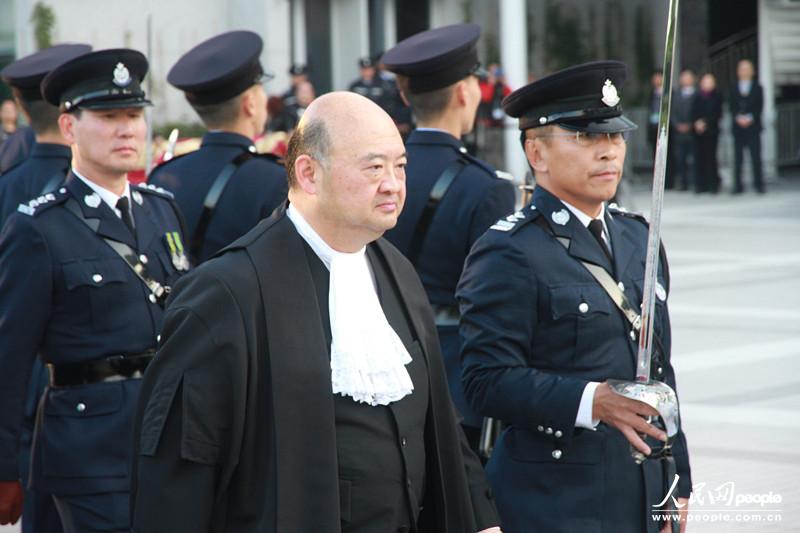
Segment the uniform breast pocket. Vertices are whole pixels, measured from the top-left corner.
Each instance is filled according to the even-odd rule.
[[[551,316],[558,331],[553,332],[556,336],[561,335],[560,343],[562,351],[571,355],[561,360],[571,366],[584,366],[581,361],[592,357],[593,353],[601,351],[610,329],[613,325],[610,319],[612,302],[600,286],[595,283],[577,284],[550,288],[551,308]],[[556,354],[560,351],[554,346]]]
[[[88,299],[96,332],[112,330],[119,326],[112,319],[121,302],[126,302],[128,295],[121,294],[125,289],[125,284],[128,280],[126,268],[128,268],[120,258],[97,258],[73,261],[62,264],[65,287],[70,299]]]

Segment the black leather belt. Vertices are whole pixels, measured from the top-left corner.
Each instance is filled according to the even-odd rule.
[[[151,351],[140,354],[123,356],[124,355],[113,356],[100,360],[76,363],[67,363],[55,365],[47,364],[51,387],[61,387],[117,381],[142,377],[147,366],[153,358],[155,351]]]
[[[440,327],[449,326],[458,326],[460,317],[458,306],[448,305],[440,305],[434,304],[432,307],[436,326]]]

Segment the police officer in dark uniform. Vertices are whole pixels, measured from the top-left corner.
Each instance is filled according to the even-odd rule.
[[[172,192],[186,219],[192,260],[198,263],[247,232],[285,200],[287,192],[286,174],[276,157],[257,153],[253,139],[263,132],[267,120],[266,97],[262,82],[265,75],[259,59],[264,44],[257,34],[247,31],[233,31],[212,38],[198,45],[181,57],[168,74],[168,82],[184,92],[187,99],[210,131],[204,135],[200,149],[169,161],[154,170],[148,182]]]
[[[640,309],[648,233],[645,218],[605,203],[614,196],[624,164],[627,132],[637,127],[622,114],[620,91],[627,75],[623,62],[601,61],[576,66],[540,79],[512,93],[502,102],[506,113],[519,119],[524,150],[538,182],[530,205],[496,223],[472,248],[457,290],[462,316],[460,330],[463,341],[464,392],[471,405],[484,416],[499,418],[511,425],[500,435],[487,468],[506,533],[598,531],[620,533],[655,532],[665,524],[652,521],[650,510],[668,495],[674,477],[668,474],[672,459],[656,460],[661,454],[654,443],[667,435],[641,417],[658,414],[649,405],[617,395],[605,383],[608,379],[635,380],[637,340],[634,317],[623,314],[612,297],[628,301],[631,309]],[[662,254],[656,291],[654,378],[675,388],[675,376],[670,360],[670,328],[667,307],[669,280],[666,257]],[[692,487],[685,437],[680,431],[671,443],[679,481],[672,495],[686,503]],[[638,465],[631,456],[631,445],[651,458]],[[649,446],[638,434],[656,439]]]
[[[290,80],[290,86],[281,96],[285,107],[297,104],[296,92],[299,85],[308,81],[308,70],[307,65],[296,63],[291,65],[289,70]]]
[[[166,191],[128,184],[127,173],[137,168],[146,132],[143,107],[150,104],[140,86],[149,65],[141,52],[117,48],[82,55],[52,70],[41,83],[44,100],[62,110],[58,120],[62,135],[75,148],[72,168],[63,186],[24,204],[7,221],[0,236],[0,396],[0,512],[0,524],[17,520],[20,495],[17,455],[27,385],[32,361],[38,354],[49,369],[50,383],[39,406],[31,471],[33,489],[52,493],[65,532],[129,531],[128,494],[133,435],[132,418],[142,375],[156,347],[166,297],[173,282],[188,266],[177,207]]]
[[[358,60],[360,76],[350,84],[348,90],[361,95],[369,99],[381,107],[392,116],[393,114],[392,103],[393,91],[389,81],[381,77],[377,70],[377,66],[371,57],[364,57]]]
[[[91,51],[91,46],[80,44],[65,44],[55,46],[22,58],[4,68],[0,75],[11,87],[36,136],[36,142],[29,157],[5,174],[0,182],[0,229],[8,216],[15,212],[19,204],[37,196],[53,191],[62,184],[70,168],[71,152],[69,144],[61,134],[58,125],[59,109],[41,99],[40,82],[50,71],[64,62]],[[32,438],[38,401],[47,384],[48,378],[46,370],[40,359],[35,358],[25,408],[25,418],[20,440],[20,476],[23,486],[27,488]],[[51,495],[26,488],[23,513],[23,533],[58,533],[63,531]]]
[[[36,136],[36,141],[28,158],[5,173],[0,181],[0,228],[8,216],[17,210],[19,204],[42,194],[53,191],[63,182],[70,167],[71,149],[59,130],[58,121],[59,109],[41,99],[40,82],[52,70],[63,63],[91,51],[91,46],[82,44],[65,44],[52,47],[17,60],[3,69],[0,75],[11,87]]]
[[[459,138],[473,129],[480,95],[476,44],[480,36],[480,27],[473,24],[459,24],[427,31],[410,37],[386,52],[382,59],[387,69],[396,74],[399,86],[416,116],[418,125],[406,141],[408,155],[406,204],[395,228],[385,235],[416,267],[435,312],[452,397],[464,420],[465,431],[473,447],[477,447],[482,419],[465,402],[460,381],[458,322],[459,316],[454,292],[466,257],[474,241],[498,218],[513,211],[515,200],[514,188],[510,181],[502,178],[487,164],[469,155]]]
[[[22,162],[29,156],[35,142],[35,133],[32,127],[28,126],[18,127],[0,146],[0,180],[4,174]]]

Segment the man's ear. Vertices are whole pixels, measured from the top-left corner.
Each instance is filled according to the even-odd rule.
[[[76,144],[74,129],[75,123],[78,119],[75,115],[68,113],[61,113],[58,118],[58,124],[61,134],[70,145]]]
[[[466,107],[468,100],[468,95],[467,93],[468,89],[466,79],[460,81],[455,84],[452,97],[451,102],[455,101],[459,107]]]
[[[306,193],[313,196],[317,191],[318,181],[321,175],[321,167],[319,163],[315,161],[308,155],[303,154],[296,158],[294,165],[294,172],[299,187]]]
[[[524,144],[524,149],[527,160],[534,171],[545,173],[549,171],[549,166],[547,162],[547,153],[548,147],[542,139],[531,139],[526,137]]]
[[[256,99],[253,92],[255,88],[255,86],[248,90],[243,93],[240,106],[240,110],[243,116],[248,117],[248,118],[254,116],[256,112]]]

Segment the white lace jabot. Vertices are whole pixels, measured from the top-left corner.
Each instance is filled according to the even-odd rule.
[[[330,284],[328,300],[332,336],[331,353],[332,387],[334,393],[352,397],[356,401],[376,405],[385,405],[401,399],[413,391],[413,384],[405,367],[412,359],[401,340],[388,322],[378,299],[365,248],[353,253],[338,252],[328,245],[294,207],[290,203],[287,214],[299,233],[330,271]]]

